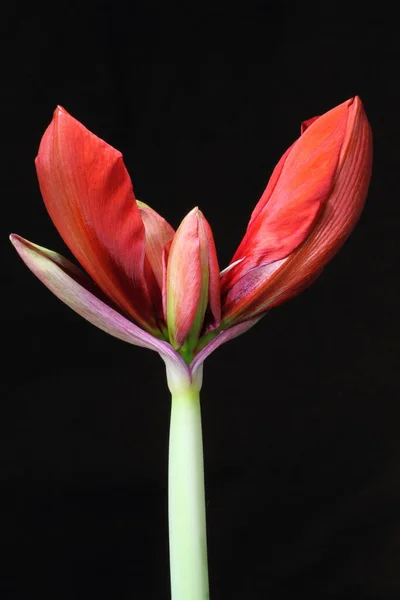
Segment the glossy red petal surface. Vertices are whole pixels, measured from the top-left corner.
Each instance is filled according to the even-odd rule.
[[[202,215],[202,222],[206,238],[203,242],[206,245],[208,257],[209,277],[209,308],[211,315],[210,322],[207,324],[213,328],[215,328],[219,326],[221,318],[221,300],[220,277],[220,271],[215,244],[212,230],[207,220]]]
[[[283,155],[275,167],[271,176],[268,182],[267,186],[252,213],[247,229],[248,230],[261,211],[263,210],[270,199],[272,194],[274,191],[280,177],[287,158],[291,151],[293,146],[291,146]],[[231,262],[234,262],[233,258]]]
[[[174,237],[169,251],[166,278],[166,308],[168,329],[170,334],[171,342],[177,349],[181,346],[188,335],[194,321],[198,307],[202,288],[202,281],[203,277],[200,250],[200,242],[198,230],[198,208],[191,211],[183,220]]]
[[[206,317],[209,328],[219,327],[221,315],[220,284],[220,274],[215,245],[211,228],[201,212],[196,207],[185,217],[177,231],[170,247],[167,266],[165,299],[168,328],[172,344],[176,347],[180,347],[186,340],[188,345],[192,347],[196,344]]]
[[[227,282],[222,279],[223,307],[223,319],[230,322],[253,317],[299,293],[316,279],[324,267],[339,249],[352,231],[361,213],[367,193],[371,173],[372,157],[372,137],[369,125],[360,101],[357,97],[349,107],[349,114],[340,154],[334,185],[326,204],[315,225],[312,232],[302,245],[289,256],[273,263],[260,264],[243,272],[242,277],[238,278],[232,287],[228,287]]]
[[[165,219],[149,206],[140,201],[136,201],[145,229],[145,237],[146,241],[145,248],[145,253],[161,291],[163,284],[163,251],[166,246],[172,239],[174,235],[174,230]]]
[[[53,119],[42,139],[36,161],[36,167],[43,199],[50,216],[63,239],[82,266],[108,297],[123,311],[149,331],[157,330],[144,276],[145,231],[132,189],[132,184],[123,162],[121,153],[93,134],[60,107],[55,110]]]
[[[349,108],[352,101],[348,101],[328,112],[313,123],[282,158],[273,174],[273,189],[267,201],[252,220],[232,262],[244,258],[242,262],[225,276],[227,281],[233,286],[244,273],[261,264],[265,265],[285,258],[299,246],[310,233],[320,212],[328,198],[334,183],[346,130]]]

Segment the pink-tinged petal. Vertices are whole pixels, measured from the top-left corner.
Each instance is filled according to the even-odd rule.
[[[231,287],[224,287],[224,282],[222,279],[222,321],[228,326],[251,317],[262,310],[258,311],[258,307],[264,307],[264,303],[269,296],[269,284],[273,279],[273,275],[279,271],[289,261],[289,257],[270,264],[262,265],[250,269]]]
[[[209,274],[209,280],[208,284],[209,292],[209,312],[208,327],[216,328],[220,325],[221,317],[221,301],[220,278],[220,271],[215,244],[212,230],[207,220],[203,216],[200,212],[199,230],[203,229],[205,237],[203,243],[207,253]]]
[[[341,247],[357,223],[363,208],[367,194],[371,174],[372,158],[372,136],[369,124],[358,97],[349,106],[349,115],[340,155],[333,189],[311,233],[304,243],[288,257],[271,264],[262,264],[250,269],[231,287],[223,287],[224,302],[223,307],[223,321],[231,323],[258,315],[298,294],[315,280],[329,261]]]
[[[162,306],[164,322],[167,323],[167,267],[169,258],[169,254],[172,243],[172,239],[164,248],[162,255],[163,282],[162,283]]]
[[[163,284],[163,251],[165,247],[172,239],[174,235],[174,230],[165,219],[149,206],[142,202],[136,200],[144,226],[146,243],[145,248],[145,253],[161,291]]]
[[[58,107],[51,122],[42,139],[36,161],[36,167],[43,199],[50,216],[63,239],[82,266],[107,296],[124,312],[152,333],[158,333],[144,276],[145,230],[133,192],[131,182],[120,153],[93,134],[63,109]]]
[[[243,239],[231,262],[244,258],[237,268],[232,269],[223,279],[225,286],[232,287],[247,272],[258,266],[274,262],[285,258],[299,246],[310,233],[332,190],[343,144],[351,101],[347,101],[316,120],[294,144],[278,165],[278,173],[274,177],[276,183],[269,199],[251,222]]]
[[[167,323],[171,342],[174,347],[179,348],[187,337],[192,326],[198,309],[201,294],[203,277],[200,249],[200,241],[198,233],[198,209],[196,208],[187,215],[179,227],[172,242],[169,252],[166,276],[166,307]]]
[[[169,252],[166,277],[166,304],[167,324],[171,342],[174,347],[180,348],[186,340],[190,348],[189,352],[194,349],[202,328],[207,308],[210,308],[213,323],[218,326],[220,319],[220,292],[219,269],[213,237],[209,225],[200,211],[196,207],[183,220],[174,237]]]
[[[207,357],[223,344],[239,336],[246,332],[263,317],[260,316],[240,323],[218,333],[216,337],[209,342],[202,350],[200,350],[191,363],[190,366],[192,372],[192,376],[195,377],[198,370],[204,362]]]
[[[178,376],[190,378],[190,373],[185,363],[178,353],[167,343],[160,340],[134,324],[107,304],[97,295],[102,293],[84,272],[60,255],[37,245],[17,235],[11,234],[10,239],[22,259],[28,267],[48,289],[54,293],[59,299],[92,324],[111,335],[128,343],[150,349],[159,353],[163,359]]]

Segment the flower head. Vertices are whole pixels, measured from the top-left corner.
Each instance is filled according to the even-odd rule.
[[[246,331],[268,310],[300,292],[314,280],[350,234],[362,211],[370,179],[372,156],[371,131],[360,100],[356,96],[317,118],[303,122],[300,137],[286,152],[278,163],[262,196],[252,213],[247,230],[229,266],[220,275],[212,230],[197,207],[187,215],[176,232],[156,211],[136,199],[120,153],[88,130],[59,106],[40,144],[36,165],[41,192],[50,217],[83,271],[61,256],[13,234],[11,240],[28,267],[63,301],[92,323],[121,339],[156,350],[168,362],[191,377],[210,353],[222,343]]]

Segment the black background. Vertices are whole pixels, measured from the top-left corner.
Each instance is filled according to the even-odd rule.
[[[399,42],[396,16],[381,3],[362,8],[351,3],[247,3],[223,10],[206,3],[179,8],[168,3],[116,2],[94,5],[64,3],[47,7],[9,3],[2,16],[2,321],[1,484],[1,598],[9,599],[169,598],[166,491],[169,400],[163,366],[156,354],[119,342],[91,326],[59,302],[27,270],[6,239],[11,230],[70,257],[41,202],[33,164],[40,138],[59,103],[91,130],[122,151],[138,197],[163,214],[175,227],[194,205],[200,206],[213,228],[222,269],[228,263],[276,161],[298,135],[300,121],[323,112],[356,94],[362,98],[374,132],[374,172],[366,209],[352,237],[314,285],[301,296],[270,312],[251,332],[219,349],[205,363],[202,399],[205,452],[211,599],[278,599],[307,595],[312,598],[400,598],[400,452],[398,270],[400,134]]]

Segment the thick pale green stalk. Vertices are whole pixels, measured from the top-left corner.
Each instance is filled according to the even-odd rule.
[[[172,600],[207,600],[209,596],[207,557],[203,455],[200,400],[199,395],[201,384],[201,372],[194,382],[176,380],[172,382],[169,376],[168,381],[172,396],[169,449],[169,528],[171,595]]]

